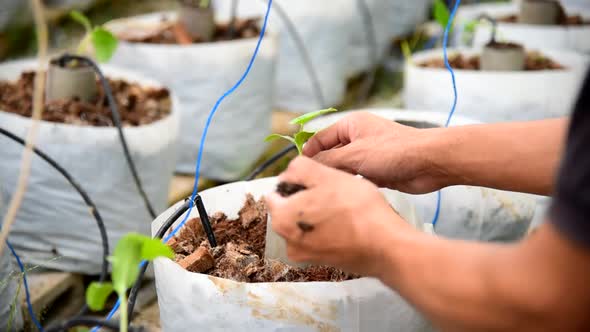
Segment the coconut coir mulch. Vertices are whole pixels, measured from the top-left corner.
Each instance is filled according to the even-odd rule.
[[[120,38],[130,42],[141,43],[166,44],[176,44],[199,43],[204,42],[199,38],[191,38],[181,24],[162,19],[162,27],[153,33],[146,36],[136,37],[121,32]],[[229,30],[230,28],[228,23],[220,24],[216,24],[216,28],[214,34],[212,42],[251,38],[258,36],[261,31],[257,23],[259,19],[236,19],[234,26],[234,34],[230,38]]]
[[[274,260],[264,259],[266,226],[268,213],[263,200],[256,201],[248,193],[246,201],[239,213],[237,219],[229,219],[224,213],[216,213],[209,218],[218,243],[217,248],[210,248],[199,218],[190,219],[176,237],[171,240],[169,244],[176,254],[175,260],[180,263],[184,258],[198,250],[206,249],[214,260],[213,266],[204,271],[191,271],[205,273],[209,275],[241,282],[301,282],[324,281],[340,281],[358,278],[335,268],[323,266],[310,266],[303,268],[293,267]]]
[[[525,71],[556,70],[566,69],[565,67],[549,58],[537,52],[528,52],[525,61]],[[467,56],[462,54],[449,55],[449,63],[453,69],[474,70],[480,70],[480,55]],[[423,62],[419,63],[419,67],[436,68],[445,68],[444,59],[442,58],[434,58]]]
[[[559,20],[559,22],[555,25],[569,26],[573,26],[590,25],[590,21],[585,20],[581,15],[571,15],[567,16],[563,15]],[[518,23],[518,15],[507,15],[509,16],[504,16],[497,19],[498,22],[511,23]]]
[[[123,126],[138,126],[148,124],[161,119],[168,115],[171,110],[170,92],[164,88],[155,88],[143,87],[136,83],[131,83],[121,80],[107,79],[117,103]],[[97,80],[98,92],[97,97],[92,102],[83,102],[76,99],[70,100],[58,100],[46,102],[42,117],[46,121],[86,126],[114,126],[110,109],[101,84]],[[21,115],[30,118],[32,114],[33,94],[35,72],[23,72],[17,82],[0,81],[0,110]]]

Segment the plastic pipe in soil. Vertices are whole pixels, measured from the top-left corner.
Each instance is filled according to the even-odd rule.
[[[188,211],[186,215],[178,226],[174,228],[172,232],[163,240],[165,242],[175,235],[178,230],[183,227],[187,220],[194,205],[193,203],[196,197],[198,189],[198,183],[200,175],[200,169],[204,146],[207,135],[208,129],[211,124],[213,117],[219,106],[227,96],[231,95],[241,85],[248,75],[258,54],[261,43],[264,37],[273,0],[269,0],[262,28],[254,51],[246,70],[237,82],[217,100],[207,119],[202,136],[200,141],[198,155],[196,163],[195,179],[193,187],[193,191],[190,198]],[[109,314],[106,319],[110,319],[116,312],[120,305],[120,301],[117,302]],[[93,332],[98,331],[97,326],[92,329]]]
[[[104,75],[96,63],[90,59],[85,57],[65,54],[58,60],[63,64],[73,60],[85,63],[91,66],[99,77],[101,83],[110,107],[112,117],[118,132],[119,136],[128,165],[133,177],[138,190],[151,217],[155,218],[156,214],[150,202],[144,189],[140,178],[132,158],[124,135],[118,110],[116,103],[109,85]]]

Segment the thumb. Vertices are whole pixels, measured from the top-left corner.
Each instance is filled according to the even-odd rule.
[[[359,166],[362,160],[361,155],[355,148],[353,144],[350,144],[339,148],[323,151],[314,156],[313,160],[330,167],[338,169],[351,173],[355,174],[358,172]]]

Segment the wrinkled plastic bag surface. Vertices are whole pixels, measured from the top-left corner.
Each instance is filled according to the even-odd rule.
[[[201,137],[209,114],[218,98],[235,84],[243,74],[255,49],[257,37],[235,41],[186,45],[167,45],[121,42],[113,58],[112,63],[142,72],[147,76],[154,78],[175,92],[178,97],[178,109],[181,121],[179,151],[176,171],[183,173],[194,173]],[[244,174],[260,156],[265,151],[264,138],[270,134],[276,47],[276,41],[271,32],[266,34],[255,62],[247,78],[239,88],[226,98],[219,106],[208,131],[200,173],[206,178],[227,181],[234,180]],[[115,33],[121,33],[130,27],[139,26],[156,26],[164,16],[171,20],[176,20],[176,13],[169,12],[153,14],[112,21],[106,26]]]
[[[441,206],[439,218],[435,227],[437,235],[469,240],[492,241],[514,241],[525,235],[535,215],[536,201],[536,196],[527,194],[502,191],[480,187],[460,186],[444,188],[441,192]],[[388,109],[370,109],[366,111],[393,121],[420,122],[441,127],[445,124],[448,114],[440,112],[428,112]],[[432,222],[437,207],[437,193],[431,193],[424,195],[406,195],[406,199],[413,203],[421,222],[426,223]],[[325,128],[355,111],[349,111],[330,114],[310,121],[305,128],[313,131]],[[474,124],[478,121],[456,115],[452,118],[451,126]]]
[[[9,239],[25,263],[53,269],[91,274],[97,274],[100,270],[102,259],[102,245],[97,225],[79,194],[64,178],[46,162],[35,156],[33,160],[28,188]],[[36,146],[64,167],[89,195],[96,205],[106,227],[111,251],[121,236],[129,232],[149,233],[150,217],[133,181],[115,128],[79,126],[42,122],[39,127]],[[178,118],[173,97],[173,112],[165,118],[148,125],[137,127],[125,127],[124,131],[131,154],[148,197],[156,212],[164,210],[167,206],[169,186],[173,175],[178,135]],[[0,135],[0,160],[0,179],[6,191],[11,194],[15,190],[23,149],[21,145]],[[20,137],[25,137],[31,123],[29,119],[10,113],[0,112],[0,125]],[[23,70],[36,68],[36,60],[7,63],[0,66],[0,79],[16,79]],[[104,65],[105,74],[113,78],[121,78],[152,86],[160,85],[140,75]]]
[[[558,26],[535,25],[512,23],[504,23],[500,22],[497,27],[497,36],[499,40],[516,42],[532,48],[546,48],[568,50],[576,51],[586,53],[590,53],[590,25],[568,26]],[[459,11],[457,17],[459,35],[457,41],[461,45],[465,45],[465,40],[461,32],[464,28],[465,23],[476,19],[482,14],[487,14],[494,18],[517,14],[519,11],[519,5],[511,2],[506,4],[490,4],[470,5],[462,7]],[[492,31],[490,23],[484,23],[478,25],[473,36],[473,46],[482,46],[490,42]],[[581,15],[585,21],[590,20],[590,8],[579,8],[566,6],[565,8],[567,13]]]
[[[156,259],[154,263],[162,331],[211,330],[256,331],[432,331],[429,323],[397,294],[375,279],[366,278],[336,283],[323,282],[301,283],[241,283],[186,271],[170,259]],[[277,183],[276,177],[248,182],[238,182],[206,190],[200,193],[209,214],[219,211],[226,213],[230,218],[235,218],[245,199],[246,193],[251,193],[257,198],[274,190]],[[430,233],[416,218],[412,206],[399,193],[384,189],[384,194],[390,203],[412,224]],[[181,202],[159,216],[152,225],[152,233],[156,232],[163,222],[180,206]]]
[[[541,49],[541,53],[565,66],[564,70],[523,71],[519,72],[496,72],[486,71],[454,70],[458,95],[456,114],[485,122],[520,121],[544,119],[565,116],[570,113],[575,102],[588,65],[588,56],[569,51]],[[410,109],[416,109],[448,112],[453,101],[453,91],[450,73],[445,68],[424,68],[417,65],[425,60],[435,58],[443,58],[442,49],[414,53],[412,63],[406,63],[405,79],[403,95],[405,106]],[[475,50],[459,49],[462,54],[470,55],[479,53]],[[449,51],[449,56],[456,52],[456,48]]]

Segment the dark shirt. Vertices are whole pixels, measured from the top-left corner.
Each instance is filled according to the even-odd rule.
[[[580,244],[590,248],[590,71],[580,92],[579,98],[571,118],[565,154],[558,176],[554,198],[549,213],[553,224],[567,237]]]

